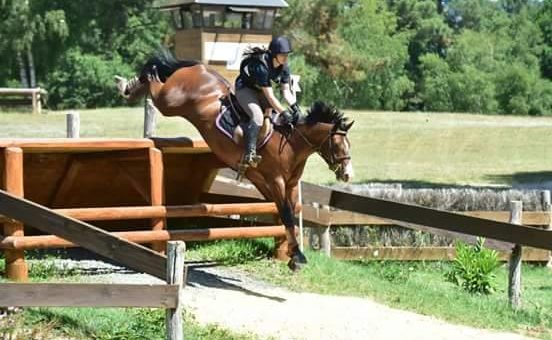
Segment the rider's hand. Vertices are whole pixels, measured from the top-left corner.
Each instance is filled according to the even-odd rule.
[[[302,114],[302,112],[298,104],[296,103],[295,103],[289,107],[292,113],[295,117],[300,117]]]
[[[282,120],[284,124],[292,124],[294,120],[294,116],[290,111],[290,109],[286,109],[280,113]]]

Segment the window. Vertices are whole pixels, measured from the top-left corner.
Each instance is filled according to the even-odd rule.
[[[203,10],[203,26],[206,27],[221,27],[223,26],[224,18],[224,7],[204,7]]]
[[[264,24],[264,28],[267,30],[272,30],[273,25],[275,16],[275,10],[267,10],[266,13]]]
[[[266,12],[265,10],[261,10],[254,13],[253,12],[252,29],[258,30],[262,30],[264,27],[264,21]]]
[[[181,19],[182,25],[181,23],[181,28],[185,29],[189,29],[193,27],[194,27],[192,17],[192,13],[188,10],[181,9],[180,13]]]
[[[243,19],[244,13],[227,12],[224,24],[225,29],[226,28],[237,28],[237,29],[241,28],[245,28],[244,25]]]
[[[171,20],[172,18],[172,23],[175,29],[182,29],[182,22],[180,14],[181,14],[179,11],[175,10],[171,11],[170,10]]]
[[[202,22],[202,18],[201,7],[196,5],[192,6],[191,7],[192,23],[194,28],[199,28],[203,26]]]

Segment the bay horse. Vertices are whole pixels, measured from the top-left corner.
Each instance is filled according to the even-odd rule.
[[[354,122],[348,122],[342,113],[335,108],[322,102],[314,102],[306,116],[301,118],[287,133],[277,128],[259,152],[263,159],[256,168],[249,167],[244,174],[267,199],[275,202],[282,222],[286,229],[287,254],[290,258],[288,265],[292,270],[299,269],[308,262],[300,250],[295,235],[294,215],[301,209],[298,199],[298,185],[306,164],[307,158],[314,153],[318,153],[336,175],[336,180],[349,181],[353,174],[353,170],[347,133]],[[156,107],[164,116],[180,116],[191,122],[197,129],[215,155],[230,168],[236,170],[244,152],[243,144],[233,141],[216,127],[216,120],[233,92],[231,84],[218,73],[199,62],[178,60],[167,51],[162,51],[153,56],[144,66],[140,74],[129,81],[117,76],[119,91],[130,100],[134,100],[149,92]]]

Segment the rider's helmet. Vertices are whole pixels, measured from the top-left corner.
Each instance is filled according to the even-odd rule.
[[[292,47],[290,42],[288,38],[284,36],[280,36],[273,38],[269,45],[269,50],[274,57],[277,54],[287,54],[292,52]]]

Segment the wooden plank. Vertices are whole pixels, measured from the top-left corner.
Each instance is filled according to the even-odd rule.
[[[162,218],[202,217],[209,216],[224,216],[237,214],[242,215],[251,215],[270,214],[277,213],[277,209],[274,203],[270,202],[260,202],[258,203],[239,203],[217,204],[201,204],[174,206],[152,206],[93,208],[53,209],[54,212],[83,221],[99,221]],[[0,214],[0,223],[10,220]]]
[[[451,260],[455,258],[455,247],[374,247],[332,247],[332,257],[343,260],[357,260],[362,259],[381,260],[432,261]],[[548,254],[546,250],[528,247],[524,247],[523,261],[532,262],[541,262],[546,261]],[[507,261],[511,253],[507,251],[501,251],[498,258],[502,261]]]
[[[542,229],[489,220],[423,207],[361,196],[338,190],[332,190],[331,195],[325,199],[329,205],[341,209],[372,215],[383,218],[452,231],[495,239],[539,248],[552,250],[552,232]]]
[[[39,88],[0,88],[0,95],[31,95],[37,93],[43,93],[43,94],[47,93],[47,91],[43,89]]]
[[[373,216],[340,210],[336,210],[330,212],[330,224],[335,225],[393,225],[390,221]],[[463,215],[498,221],[505,222],[509,222],[509,212],[505,211],[468,211],[460,212],[452,211]],[[544,212],[537,211],[533,212],[524,212],[523,217],[523,224],[528,225],[543,226],[548,224],[550,218],[548,214]]]
[[[164,308],[176,308],[179,285],[147,285],[125,284],[94,284],[40,283],[1,283],[0,288],[0,306],[35,307],[41,306],[46,307],[141,307]]]
[[[121,238],[136,243],[164,242],[170,240],[197,241],[219,240],[226,239],[240,239],[270,237],[281,237],[285,236],[285,228],[281,225],[275,226],[235,227],[211,228],[176,230],[135,231],[123,232],[115,232],[111,234]],[[51,235],[41,235],[39,236],[11,237],[6,237],[0,240],[0,249],[14,249],[23,250],[53,248],[62,248],[77,247],[78,245],[59,237]]]
[[[133,139],[117,138],[113,139],[91,138],[69,139],[63,138],[37,138],[35,139],[0,139],[0,148],[7,147],[20,147],[26,152],[87,152],[108,151],[138,149],[149,148],[154,146],[152,141],[148,139]]]
[[[127,241],[91,225],[57,213],[45,207],[24,199],[16,197],[0,189],[0,213],[8,217],[16,219],[47,233],[57,235],[82,247],[120,263],[136,271],[148,273],[165,280],[165,271],[166,257],[142,246]]]

